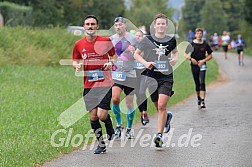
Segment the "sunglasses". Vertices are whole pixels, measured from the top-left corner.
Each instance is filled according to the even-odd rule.
[[[114,21],[115,23],[118,22],[126,23],[126,19],[122,17],[116,17]]]

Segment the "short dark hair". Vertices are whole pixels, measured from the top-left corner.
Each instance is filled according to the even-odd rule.
[[[196,28],[195,31],[195,33],[199,32],[203,33],[203,29],[201,28]]]
[[[154,24],[155,24],[157,19],[160,18],[165,19],[167,24],[168,24],[168,18],[165,14],[161,13],[160,13],[154,16]]]
[[[98,18],[94,15],[87,15],[84,19],[84,23],[85,21],[86,20],[90,18],[92,18],[96,20],[98,26],[98,23],[99,25]]]

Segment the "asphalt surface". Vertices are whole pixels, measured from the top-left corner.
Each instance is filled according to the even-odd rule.
[[[129,140],[116,140],[108,145],[106,154],[96,155],[92,154],[96,146],[90,149],[91,145],[58,158],[44,164],[45,167],[70,167],[96,166],[125,167],[174,166],[240,166],[252,166],[252,71],[252,57],[245,57],[245,67],[238,66],[237,55],[229,53],[226,61],[221,53],[214,53],[214,58],[219,63],[221,70],[221,75],[217,81],[207,86],[206,110],[198,110],[196,96],[193,96],[168,109],[174,113],[171,123],[172,129],[168,134],[164,135],[165,138],[163,148],[159,149],[154,147],[152,139],[157,127],[157,114],[150,118],[151,122],[144,127],[140,124],[134,125],[135,133],[135,139]]]

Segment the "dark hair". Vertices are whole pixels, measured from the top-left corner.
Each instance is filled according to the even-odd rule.
[[[92,18],[96,20],[98,26],[98,23],[99,25],[97,17],[94,15],[89,15],[84,18],[84,23],[86,19],[87,21],[87,19]]]
[[[154,16],[154,24],[155,24],[157,19],[160,18],[165,19],[167,24],[168,24],[168,19],[166,18],[168,18],[165,14],[161,13],[160,13]]]
[[[201,28],[196,28],[195,33],[199,32],[203,33],[203,29]]]

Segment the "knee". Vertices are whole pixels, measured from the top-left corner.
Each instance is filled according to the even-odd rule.
[[[161,112],[165,112],[166,110],[166,104],[162,103],[158,103],[158,111]]]
[[[205,91],[206,89],[205,87],[205,83],[201,83],[200,85],[200,89],[201,91]]]
[[[106,120],[107,116],[107,112],[98,112],[97,115],[98,118],[102,121]]]
[[[118,96],[112,96],[112,103],[117,105],[118,104],[120,103],[120,97]]]
[[[90,116],[90,120],[93,121],[95,121],[99,119],[98,115],[95,115],[91,114]]]
[[[127,108],[132,109],[133,109],[134,105],[133,106],[133,102],[129,101],[131,102],[126,102],[126,104]]]

